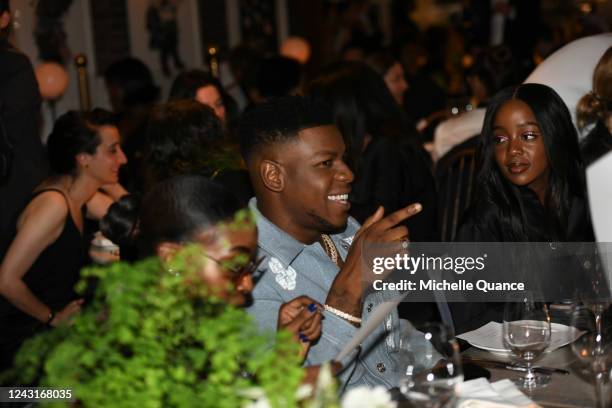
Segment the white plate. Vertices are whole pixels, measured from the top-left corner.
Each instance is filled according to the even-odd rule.
[[[502,323],[490,322],[488,324],[476,330],[457,336],[464,339],[471,345],[477,348],[500,354],[508,354],[512,352],[503,346]],[[550,352],[566,345],[576,340],[583,333],[576,328],[556,323],[551,323],[551,344],[544,352]]]

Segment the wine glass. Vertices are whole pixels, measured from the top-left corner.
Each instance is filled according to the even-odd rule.
[[[603,332],[602,321],[604,314],[612,302],[595,291],[579,290],[577,293],[577,300],[584,308],[589,309],[592,313],[594,318],[595,332],[600,334]],[[583,318],[586,313],[586,309],[581,312],[583,315]],[[596,280],[593,284],[595,286],[600,281]]]
[[[575,341],[571,345],[572,350],[580,362],[591,370],[594,376],[596,389],[596,398],[598,407],[607,407],[611,401],[606,401],[607,397],[607,392],[606,387],[610,381],[610,375],[612,368],[612,341],[610,332],[611,328],[606,328],[602,327],[601,318],[602,313],[598,310],[594,310],[590,305],[581,305],[579,304],[574,307],[571,317],[571,326],[582,332],[582,335]]]
[[[543,353],[550,343],[551,335],[551,325],[547,307],[545,304],[533,301],[533,297],[528,294],[522,301],[506,303],[504,311],[503,332],[504,346],[512,351],[517,358],[524,361],[526,370],[524,376],[520,377],[515,383],[524,388],[530,389],[547,384],[550,380],[550,375],[536,374],[533,370],[533,362]]]
[[[459,346],[452,331],[444,325],[437,323],[428,323],[417,330],[412,326],[402,332],[399,347],[403,374],[400,383],[400,390],[410,401],[415,407],[436,408],[451,405],[456,395],[457,387],[463,380]]]

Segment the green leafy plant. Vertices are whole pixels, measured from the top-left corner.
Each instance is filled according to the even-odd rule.
[[[196,249],[190,247],[171,264],[171,274],[155,258],[135,264],[117,263],[107,267],[95,267],[84,270],[77,290],[84,291],[86,279],[97,278],[96,295],[91,305],[78,316],[73,325],[52,330],[27,341],[17,356],[14,372],[19,373],[19,383],[71,389],[82,406],[184,407],[188,406],[221,407],[241,407],[250,401],[249,390],[262,390],[272,406],[295,406],[296,393],[303,374],[298,361],[298,345],[293,342],[289,333],[281,332],[275,338],[259,333],[246,311],[225,304],[211,296],[197,277]]]

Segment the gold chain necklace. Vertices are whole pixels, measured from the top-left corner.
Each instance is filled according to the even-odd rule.
[[[321,238],[324,245],[324,249],[325,251],[331,259],[336,265],[339,265],[338,260],[338,253],[334,243],[333,242],[331,238],[328,234],[321,234]]]

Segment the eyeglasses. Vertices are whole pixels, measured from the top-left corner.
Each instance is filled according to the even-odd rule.
[[[226,260],[219,260],[205,253],[203,253],[204,256],[218,264],[222,268],[228,270],[232,276],[232,281],[235,283],[244,277],[250,275],[254,273],[265,258],[265,256],[255,259],[250,259],[248,263],[241,265],[234,265],[240,261],[235,258],[240,258],[240,255],[239,255],[232,259]]]

